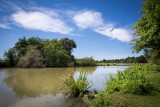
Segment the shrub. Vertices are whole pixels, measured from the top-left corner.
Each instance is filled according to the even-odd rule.
[[[80,74],[76,80],[73,75],[69,75],[68,77],[64,77],[62,78],[64,82],[67,86],[67,90],[69,90],[67,92],[73,96],[77,96],[75,97],[79,96],[80,93],[84,93],[88,92],[88,89],[92,86],[91,81],[90,83],[87,79],[87,74],[84,72],[80,72]]]
[[[16,66],[18,59],[18,57],[15,49],[14,48],[10,48],[9,50],[4,53],[4,56],[7,64],[12,67]]]
[[[25,55],[22,57],[20,59],[18,63],[19,68],[20,67],[27,68],[41,68],[45,67],[44,60],[43,56],[41,55],[40,51],[34,49],[36,48],[32,47],[27,51],[26,55]]]
[[[88,96],[84,96],[84,98],[83,99],[86,104],[90,107],[110,107],[110,103],[108,99],[108,95],[106,93],[102,92],[100,93],[99,93],[95,99],[89,99]]]
[[[87,57],[85,58],[76,59],[76,64],[74,65],[79,66],[96,66],[97,64],[95,60],[91,57],[92,58]]]
[[[106,92],[110,93],[119,92],[127,93],[138,94],[148,94],[154,89],[152,85],[149,81],[147,77],[148,70],[149,71],[153,70],[154,67],[153,66],[143,65],[144,66],[140,65],[134,65],[129,67],[123,71],[118,71],[118,73],[114,76],[111,75],[109,79],[106,83]]]

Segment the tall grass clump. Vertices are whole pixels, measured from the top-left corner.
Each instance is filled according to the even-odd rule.
[[[118,71],[116,75],[115,76],[111,75],[109,79],[106,83],[106,92],[110,93],[119,92],[127,93],[138,94],[148,94],[154,89],[153,86],[147,77],[147,73],[150,71],[154,70],[155,66],[143,65],[134,65],[129,67],[123,71]]]
[[[77,97],[81,94],[79,93],[84,93],[88,92],[88,89],[92,86],[91,81],[90,83],[87,79],[87,75],[86,72],[80,72],[79,76],[76,78],[74,78],[74,75],[70,75],[66,77],[64,77],[62,78],[64,83],[67,85],[67,93],[68,93],[73,96]]]

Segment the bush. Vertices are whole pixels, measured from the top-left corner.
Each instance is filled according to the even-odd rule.
[[[112,100],[115,100],[110,97],[115,94],[116,94],[116,92],[128,93],[135,94],[149,94],[154,88],[152,84],[150,83],[148,78],[147,77],[147,73],[148,75],[149,71],[153,71],[157,69],[157,66],[155,65],[150,65],[144,64],[146,65],[134,65],[129,67],[123,71],[118,71],[116,75],[110,75],[109,78],[106,83],[106,90],[95,95],[94,99],[90,99],[87,94],[83,99],[85,103],[92,107],[104,107],[119,106],[124,106],[124,107],[128,105],[128,104],[124,102],[121,104],[120,104],[117,102],[113,104]],[[122,101],[121,99],[120,101]]]
[[[20,59],[18,63],[19,68],[20,67],[27,68],[44,68],[45,67],[44,60],[43,56],[41,55],[40,51],[34,49],[36,48],[32,47],[31,47],[26,54],[27,55],[25,55],[22,57]]]
[[[80,72],[80,74],[76,80],[73,75],[69,75],[68,77],[64,77],[62,78],[64,82],[67,86],[67,91],[68,89],[67,93],[71,94],[73,96],[78,97],[80,93],[84,93],[88,92],[88,89],[92,86],[91,81],[90,83],[87,79],[87,74],[84,72]]]
[[[76,64],[74,65],[79,66],[96,66],[97,64],[95,60],[91,57],[92,58],[87,57],[85,58],[76,59]]]
[[[154,89],[152,85],[149,81],[147,77],[147,75],[148,71],[149,71],[153,70],[154,66],[142,65],[144,66],[140,65],[134,65],[129,67],[123,71],[118,71],[118,73],[114,76],[111,75],[109,79],[106,83],[106,92],[110,93],[119,92],[127,93],[138,94],[148,94]]]
[[[102,92],[100,93],[99,93],[95,99],[89,99],[88,96],[85,96],[83,99],[86,104],[90,107],[110,107],[110,103],[108,99],[108,95],[106,93]]]

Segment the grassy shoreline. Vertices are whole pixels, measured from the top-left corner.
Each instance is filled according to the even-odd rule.
[[[154,91],[148,95],[138,95],[126,93],[121,93],[119,92],[111,94],[109,97],[110,102],[112,106],[123,106],[138,107],[158,107],[156,106],[160,105],[160,72],[153,72],[149,74],[148,75],[149,79],[153,84],[155,88],[156,86],[156,90]]]
[[[106,90],[97,94],[96,94],[94,99],[88,99],[90,98],[86,95],[84,98],[85,103],[92,107],[111,107],[109,106],[118,107],[123,107],[121,106],[128,107],[158,107],[156,106],[160,105],[160,72],[156,71],[159,69],[155,66],[151,65],[144,66],[146,65],[138,65],[138,67],[136,66],[137,68],[130,67],[130,68],[120,72],[124,72],[122,73],[118,73],[116,77],[115,76],[112,82],[110,82],[109,90],[106,89]],[[122,81],[125,83],[118,82],[122,80],[116,78],[121,78],[121,74],[123,78]],[[141,73],[138,71],[144,71],[147,73]],[[123,79],[130,77],[131,77],[131,79]],[[139,81],[143,81],[141,82],[139,84]],[[128,85],[125,87],[126,83]],[[136,70],[137,72],[137,73],[135,72]],[[126,77],[123,76],[125,75]],[[154,88],[151,87],[153,86]],[[147,90],[148,92],[145,91]]]

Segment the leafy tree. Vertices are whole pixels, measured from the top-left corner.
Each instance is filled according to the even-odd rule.
[[[54,39],[50,41],[46,41],[45,46],[44,52],[45,58],[46,66],[51,67],[59,67],[68,66],[68,64],[70,64],[72,60],[71,61],[71,57],[68,53],[67,50],[65,50],[59,42],[60,41],[58,41],[55,39]]]
[[[57,67],[72,66],[74,65],[73,60],[74,62],[74,57],[72,54],[73,48],[76,48],[76,44],[74,41],[67,38],[64,38],[60,40],[55,39],[49,40],[42,39],[37,37],[32,37],[27,39],[24,37],[21,38],[20,37],[17,43],[16,43],[14,47],[9,50],[5,54],[7,60],[10,65],[10,66],[14,66],[18,64],[19,67],[45,67],[45,65],[48,67]]]
[[[24,37],[21,38],[20,37],[17,43],[16,43],[14,47],[17,53],[18,53],[18,57],[20,57],[24,55],[25,55],[25,54],[27,50],[28,42],[27,44],[27,39]]]
[[[92,57],[88,57],[84,58],[76,59],[76,65],[79,66],[96,66],[97,63],[96,62]]]
[[[74,41],[67,38],[64,38],[59,41],[64,49],[69,53],[70,56],[72,54],[70,53],[74,50],[72,49],[77,47],[75,42]]]
[[[0,68],[3,67],[9,67],[9,65],[6,61],[6,60],[0,58]]]
[[[119,59],[113,59],[109,60],[103,59],[102,61],[98,61],[98,62],[103,63],[147,63],[146,56],[140,55],[142,56],[134,57],[130,57]]]
[[[36,49],[43,53],[44,49],[44,43],[46,40],[36,37],[32,37],[27,40],[28,46],[32,45],[32,46],[36,47]]]
[[[28,48],[26,54],[22,57],[20,59],[18,63],[19,68],[20,67],[29,68],[41,68],[45,67],[44,60],[43,56],[42,56],[40,51],[35,48],[37,47],[31,46],[29,47]]]
[[[159,59],[160,57],[160,0],[145,0],[142,4],[143,8],[141,12],[143,15],[139,20],[133,27],[134,31],[135,31],[135,35],[138,36],[132,41],[133,47],[133,49],[137,52],[138,52],[145,49],[146,50],[150,50],[147,52],[150,52],[148,56],[151,56],[155,58],[153,59]]]
[[[4,53],[4,55],[6,62],[10,65],[8,66],[13,66],[11,67],[16,66],[18,59],[17,53],[16,52],[14,48],[10,48],[7,52]]]

